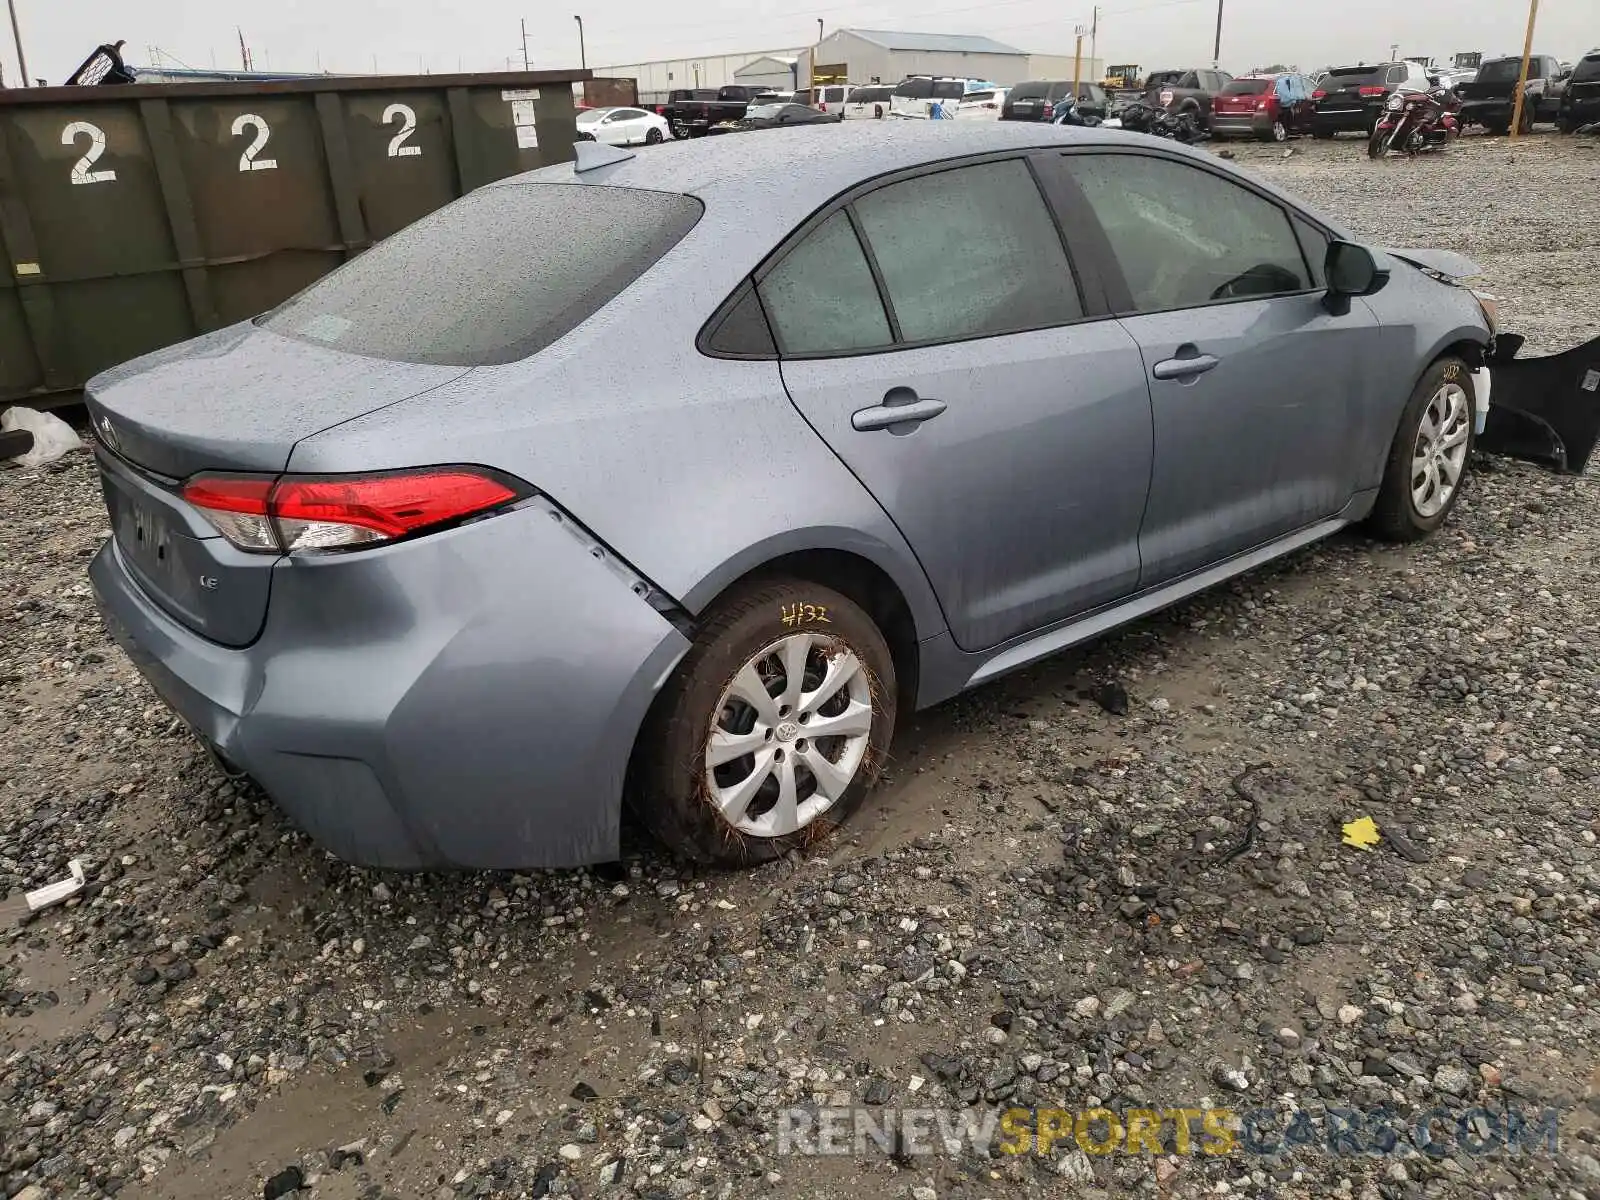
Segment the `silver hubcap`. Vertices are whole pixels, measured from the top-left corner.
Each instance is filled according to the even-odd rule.
[[[874,715],[868,674],[855,654],[833,637],[798,632],[771,643],[746,662],[723,693],[705,753],[708,794],[728,825],[746,835],[769,838],[792,834],[816,820],[842,797],[859,771],[868,749]]]
[[[1411,480],[1413,503],[1419,517],[1428,518],[1438,515],[1448,504],[1458,485],[1465,463],[1471,426],[1470,404],[1463,388],[1454,383],[1445,383],[1434,394],[1424,411],[1414,447]]]

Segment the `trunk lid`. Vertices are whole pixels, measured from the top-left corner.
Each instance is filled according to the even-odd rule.
[[[98,443],[102,487],[120,559],[135,581],[164,612],[196,632],[224,645],[241,646],[255,640],[265,620],[274,555],[236,549],[180,495],[182,480],[202,470],[276,474],[284,469],[295,443],[308,436],[456,379],[471,368],[385,361],[286,338],[245,323],[150,355],[95,377],[84,396]]]
[[[153,474],[175,480],[206,470],[281,472],[297,440],[455,379],[471,368],[390,361],[346,352],[278,335],[246,322],[143,357],[95,377],[85,388],[85,400],[96,436],[120,457]]]

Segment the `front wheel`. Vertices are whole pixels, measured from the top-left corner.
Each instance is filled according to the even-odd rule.
[[[1269,135],[1270,140],[1277,143],[1283,143],[1288,140],[1289,134],[1287,127],[1281,119],[1273,122]]]
[[[896,721],[896,676],[888,645],[873,619],[850,599],[830,589],[798,580],[771,580],[738,592],[715,609],[659,698],[641,738],[634,765],[633,800],[644,822],[673,850],[694,861],[734,865],[766,862],[822,838],[857,808],[880,772]]]
[[[1390,131],[1380,127],[1373,130],[1368,141],[1368,153],[1370,159],[1377,160],[1385,157],[1388,149],[1388,140]]]
[[[1448,356],[1433,364],[1418,384],[1404,410],[1388,458],[1379,495],[1368,523],[1377,535],[1391,541],[1407,542],[1421,539],[1441,527],[1458,500],[1473,442],[1475,395],[1471,374],[1462,360]]]

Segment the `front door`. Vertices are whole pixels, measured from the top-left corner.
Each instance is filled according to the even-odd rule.
[[[1063,160],[1104,234],[1115,277],[1107,283],[1122,324],[1138,343],[1149,380],[1153,417],[1153,475],[1140,535],[1141,587],[1154,587],[1338,514],[1352,498],[1359,470],[1357,440],[1365,413],[1361,400],[1373,383],[1365,354],[1374,320],[1367,306],[1356,302],[1345,315],[1330,314],[1288,212],[1276,202],[1216,172],[1159,154],[1101,153],[1070,155]]]
[[[1139,581],[1138,530],[1151,475],[1151,413],[1139,347],[1117,321],[1091,317],[1054,222],[1025,160],[1013,158],[903,178],[870,191],[817,225],[757,282],[779,343],[784,383],[794,404],[888,512],[922,562],[960,648],[982,650],[1131,593]]]

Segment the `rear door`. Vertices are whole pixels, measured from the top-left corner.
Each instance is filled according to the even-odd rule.
[[[1323,306],[1319,272],[1309,264],[1289,212],[1277,202],[1199,164],[1157,153],[1100,151],[1065,155],[1060,159],[1083,204],[1062,223],[1102,243],[1112,306],[1141,349],[1152,399],[1154,471],[1140,535],[1141,589],[1160,585],[1340,513],[1354,494],[1369,399],[1385,392],[1371,376],[1372,314],[1358,301],[1341,317]]]
[[[1138,529],[1150,480],[1151,408],[1137,344],[1116,321],[1106,319],[1092,283],[1078,279],[1026,159],[1012,157],[909,175],[871,187],[803,229],[795,243],[758,278],[758,290],[779,342],[784,383],[794,404],[892,517],[923,564],[959,647],[979,651],[1127,595],[1139,580]]]

